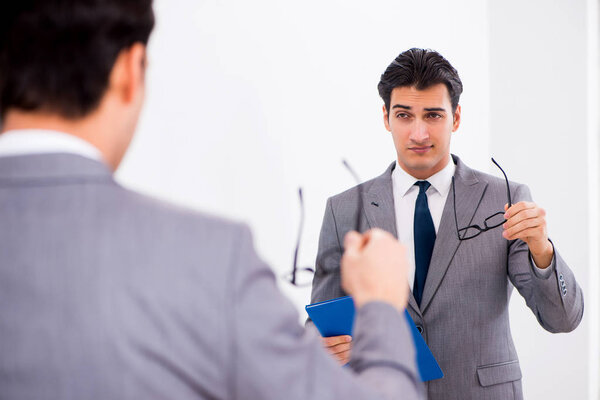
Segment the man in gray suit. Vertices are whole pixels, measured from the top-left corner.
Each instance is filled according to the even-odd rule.
[[[451,399],[522,399],[521,371],[509,327],[508,305],[513,286],[519,291],[543,328],[550,332],[569,332],[577,327],[583,315],[583,295],[571,271],[548,238],[544,210],[532,202],[528,187],[471,169],[450,152],[450,135],[459,128],[461,113],[459,99],[463,86],[456,71],[438,52],[421,49],[411,49],[402,53],[391,63],[382,76],[378,88],[384,102],[383,113],[385,127],[391,132],[398,158],[381,176],[328,199],[320,237],[316,274],[313,281],[312,301],[316,302],[338,297],[346,293],[340,285],[339,262],[344,249],[342,239],[349,230],[379,227],[391,233],[407,246],[411,266],[408,279],[412,289],[408,310],[446,375],[427,384],[428,399]],[[349,337],[324,338],[326,348],[344,364],[355,350]],[[356,228],[357,216],[361,226]]]
[[[247,227],[169,205],[125,189],[112,178],[132,137],[143,102],[146,44],[154,22],[151,0],[36,0],[4,3],[0,7],[0,113],[3,123],[0,145],[0,399],[417,399],[422,391],[416,375],[413,344],[401,311],[407,302],[405,254],[401,245],[388,233],[376,229],[362,235],[354,232],[345,236],[345,251],[341,265],[343,290],[353,294],[357,308],[355,350],[349,368],[340,368],[321,347],[318,337],[303,329],[292,306],[277,290],[273,273],[256,255]]]

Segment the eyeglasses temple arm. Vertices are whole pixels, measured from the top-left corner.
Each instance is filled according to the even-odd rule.
[[[353,169],[345,159],[343,159],[342,162],[343,164],[351,174],[357,183],[360,184],[360,179],[356,173]]]
[[[457,236],[459,239],[460,240],[462,239],[459,232],[457,217],[456,210],[456,203],[455,192],[454,175],[452,178],[452,184],[453,202],[454,214],[455,224],[457,232]]]
[[[293,270],[291,283],[295,285],[296,278],[297,262],[299,251],[300,242],[302,234],[304,221],[304,204],[303,199],[302,188],[298,188],[299,201],[300,205],[300,220],[296,245],[294,253],[293,264]]]
[[[509,209],[512,205],[512,201],[511,197],[509,184],[507,176],[505,172],[500,166],[494,159],[492,156],[491,160],[500,170],[503,174],[505,178],[507,189],[508,205]]]

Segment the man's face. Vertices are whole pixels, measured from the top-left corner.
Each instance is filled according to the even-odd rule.
[[[392,133],[392,135],[397,154],[398,163],[402,169],[417,179],[426,179],[443,169],[450,159],[450,144],[451,134],[458,129],[460,122],[460,105],[453,114],[447,87],[443,84],[438,84],[424,90],[418,90],[414,87],[399,87],[392,90],[389,114],[383,106],[385,128]]]

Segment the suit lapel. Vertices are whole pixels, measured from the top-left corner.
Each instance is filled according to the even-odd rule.
[[[424,313],[441,283],[452,260],[460,244],[457,234],[457,229],[454,217],[454,200],[451,187],[443,211],[439,229],[437,234],[432,256],[425,285],[420,309]],[[456,212],[458,224],[460,228],[470,225],[487,187],[487,183],[479,181],[471,169],[464,165],[459,158],[453,155],[456,166],[454,181],[456,196]]]
[[[363,194],[363,205],[365,214],[370,227],[373,228],[377,227],[393,234],[397,239],[396,220],[393,195],[391,173],[395,166],[393,162],[384,173],[378,177],[374,179],[372,184],[368,190]]]
[[[377,227],[391,233],[397,238],[396,217],[393,194],[392,173],[395,166],[394,161],[383,174],[374,179],[373,183],[369,189],[364,193],[363,204],[365,214],[370,227],[373,228]],[[409,295],[409,306],[420,316],[421,312],[411,291]]]

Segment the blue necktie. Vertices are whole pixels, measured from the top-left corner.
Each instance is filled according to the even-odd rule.
[[[415,273],[413,289],[413,294],[418,305],[420,306],[426,279],[436,237],[435,229],[429,209],[426,191],[430,187],[430,183],[426,181],[419,181],[414,184],[419,186],[419,193],[416,200],[414,218],[414,238],[415,260]]]

